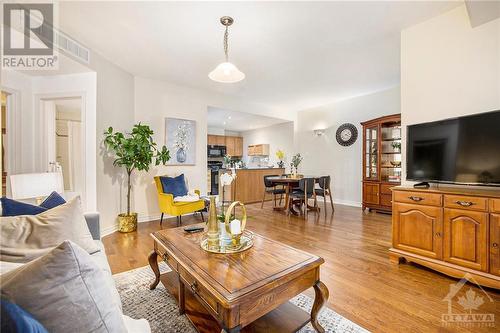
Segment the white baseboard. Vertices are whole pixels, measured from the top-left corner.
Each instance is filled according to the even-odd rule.
[[[357,207],[362,207],[362,203],[360,202],[353,201],[347,200],[343,200],[334,198],[333,200],[334,204],[344,205],[348,206]],[[317,200],[322,202],[326,199],[322,197],[317,197]],[[330,201],[328,200],[327,200],[328,202]]]
[[[115,224],[101,229],[101,238],[107,235],[111,234],[116,231],[118,230],[118,224]]]
[[[139,215],[138,218],[138,223],[149,222],[159,220],[161,216],[160,212],[159,214],[147,215]],[[101,229],[101,237],[103,237],[113,233],[118,230],[118,223],[115,224]],[[165,213],[164,220],[168,218],[172,218],[175,216],[171,216],[166,214]],[[192,213],[188,213],[190,214],[185,214],[182,216],[193,215],[193,213]]]

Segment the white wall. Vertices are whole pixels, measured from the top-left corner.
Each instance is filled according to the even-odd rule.
[[[225,135],[225,131],[224,128],[214,127],[208,127],[207,130],[207,134],[214,135]]]
[[[113,160],[107,156],[103,146],[103,133],[110,126],[119,131],[125,131],[130,130],[134,122],[134,79],[132,75],[95,53],[90,56],[91,62],[89,67],[97,73],[97,98],[96,147],[98,154],[96,163],[97,177],[97,208],[101,216],[101,230],[103,234],[113,232],[117,226],[117,214],[126,211],[126,189],[125,174],[123,170],[113,166]]]
[[[406,136],[405,130],[407,125],[496,110],[500,109],[500,19],[472,28],[464,5],[444,14],[404,30],[401,35],[401,97],[403,134],[403,142]],[[403,179],[406,174],[406,145],[403,144]]]
[[[241,132],[241,136],[243,137],[243,160],[248,163],[248,145],[259,144],[270,144],[270,150],[269,161],[276,166],[278,161],[275,154],[278,149],[284,150],[286,156],[285,161],[285,166],[289,165],[286,161],[290,161],[292,156],[295,154],[294,147],[294,122],[288,122],[263,128]]]
[[[185,174],[191,188],[200,189],[202,193],[206,193],[207,187],[207,107],[211,106],[243,112],[262,114],[270,111],[260,105],[246,102],[241,99],[224,95],[180,86],[163,81],[153,80],[139,77],[135,77],[135,121],[150,125],[155,133],[154,137],[159,146],[165,144],[165,134],[164,121],[165,117],[171,117],[196,120],[196,166],[166,166],[152,167],[150,172],[137,173],[134,182],[134,209],[139,215],[141,221],[159,218],[160,213],[157,202],[157,197],[153,176],[158,175],[173,175],[181,173]]]
[[[315,175],[330,175],[332,179],[333,195],[334,202],[342,204],[360,206],[362,199],[362,131],[361,122],[387,115],[400,113],[400,91],[397,87],[391,89],[363,96],[352,98],[335,103],[299,112],[297,118],[295,142],[296,148],[304,158],[299,169],[299,173]],[[337,128],[344,123],[351,123],[358,128],[358,139],[352,146],[344,147],[338,144],[335,137]],[[319,128],[327,129],[325,135],[319,137],[314,135],[313,130]]]

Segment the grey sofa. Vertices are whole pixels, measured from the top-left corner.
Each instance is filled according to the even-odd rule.
[[[91,255],[98,267],[103,271],[105,278],[102,283],[107,285],[112,292],[113,301],[122,309],[122,303],[115,284],[107,258],[104,246],[101,240],[100,227],[100,218],[99,213],[85,213],[84,215],[92,237],[101,250]],[[123,315],[124,322],[127,329],[127,333],[151,333],[150,326],[148,322],[144,319],[133,319],[125,315]],[[0,275],[23,265],[22,263],[13,263],[4,261],[0,261]]]
[[[100,241],[101,238],[100,233],[100,218],[99,213],[85,213],[84,215],[91,234],[92,234],[93,239],[96,240]]]

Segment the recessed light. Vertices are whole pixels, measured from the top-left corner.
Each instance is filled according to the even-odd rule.
[[[226,125],[226,122],[224,120],[223,125]]]
[[[227,120],[228,118],[230,121],[231,117],[232,116],[228,116]]]

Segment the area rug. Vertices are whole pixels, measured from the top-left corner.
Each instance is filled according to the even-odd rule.
[[[124,314],[134,318],[144,318],[149,321],[153,333],[196,333],[196,331],[185,315],[179,315],[176,300],[169,294],[161,283],[157,287],[155,290],[149,290],[149,285],[154,279],[154,275],[149,266],[140,268],[114,275],[115,282],[122,301],[123,309]],[[338,314],[332,310],[325,307],[322,311],[319,317],[320,322],[327,332],[350,333],[364,333],[368,331]],[[311,311],[313,300],[304,294],[300,294],[291,300],[291,302],[307,312]],[[301,333],[311,333],[315,332],[311,325],[309,324],[299,331]],[[165,263],[160,263],[160,271],[163,273],[171,270]]]

